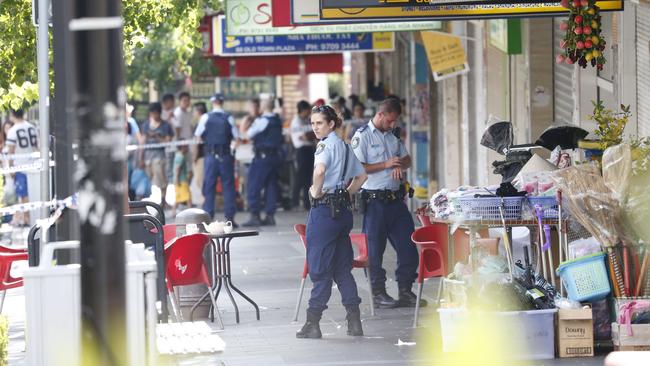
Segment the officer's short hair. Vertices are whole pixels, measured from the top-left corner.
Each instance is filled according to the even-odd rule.
[[[275,107],[274,98],[267,98],[269,99],[265,99],[261,105],[263,111],[272,111],[274,108]]]
[[[185,97],[190,98],[191,98],[190,93],[185,91],[182,91],[184,92],[179,93],[178,98],[179,100]]]
[[[21,119],[24,117],[24,110],[22,109],[12,109],[11,111],[11,115],[16,118]]]
[[[298,113],[300,113],[304,111],[309,110],[311,109],[311,105],[306,101],[304,100],[302,100],[297,103],[297,107]]]
[[[161,103],[162,101],[163,103],[167,101],[174,101],[175,98],[173,94],[169,93],[167,93],[163,95],[161,99]]]
[[[193,106],[200,114],[204,114],[207,113],[207,109],[206,104],[205,102],[195,102]]]
[[[157,102],[154,102],[149,104],[148,111],[149,113],[156,112],[160,114],[161,112],[162,114],[162,108],[161,103]]]
[[[394,113],[401,114],[402,112],[401,104],[399,99],[395,97],[389,97],[380,102],[378,110],[379,112],[390,113]]]

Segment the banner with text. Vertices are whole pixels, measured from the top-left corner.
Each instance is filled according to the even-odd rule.
[[[368,23],[364,21],[343,19],[339,20],[321,20],[319,16],[319,0],[226,0],[226,33],[230,36],[269,35],[324,34],[374,32],[412,31],[427,30],[439,30],[442,26],[441,21],[385,22]],[[275,20],[271,14],[279,12],[286,13],[288,21],[293,16],[304,21],[300,23],[309,24],[297,26],[288,22],[282,26],[274,26]]]
[[[423,31],[421,33],[422,39],[433,75],[435,81],[439,81],[454,76],[463,74],[469,72],[469,67],[467,63],[466,55],[460,38],[454,35],[437,32]]]
[[[231,36],[225,33],[225,20],[223,16],[216,17],[218,25],[213,26],[214,53],[218,56],[249,56],[272,55],[307,54],[353,52],[386,52],[394,50],[394,33],[388,32],[362,33],[320,34],[306,35],[277,35]]]
[[[321,0],[321,11],[320,15],[322,19],[346,19],[399,21],[408,18],[417,18],[425,20],[443,20],[500,17],[553,16],[568,15],[568,10],[560,5],[560,1],[526,0],[514,1],[492,0],[354,0]],[[623,0],[599,0],[595,3],[603,11],[610,11],[623,10]]]

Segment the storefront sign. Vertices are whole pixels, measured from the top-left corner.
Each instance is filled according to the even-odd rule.
[[[249,56],[272,55],[307,54],[352,52],[385,52],[394,50],[394,33],[387,32],[377,33],[351,33],[329,34],[299,35],[267,35],[245,36],[226,36],[224,16],[214,17],[217,24],[213,24],[213,31],[216,32],[213,37],[215,43],[213,47],[215,55],[222,56]]]
[[[541,16],[568,15],[568,10],[560,5],[560,1],[523,0],[517,1],[487,0],[353,0],[321,0],[321,19],[383,19],[387,21],[399,21],[405,18],[436,19],[460,19],[514,16],[512,17]],[[623,10],[623,0],[600,0],[595,3],[603,11]]]
[[[433,74],[434,80],[439,81],[454,76],[469,72],[469,67],[467,63],[465,52],[460,38],[454,35],[437,32],[423,31],[421,33],[423,43],[425,47],[429,63]]]
[[[270,90],[274,90],[274,79],[269,77],[263,78],[253,78],[255,77],[240,78],[234,77],[236,78],[223,78],[219,79],[221,92],[230,99],[241,100],[245,100],[257,97],[262,93],[267,92]]]
[[[386,23],[366,23],[362,21],[338,20],[325,21],[319,18],[319,0],[281,0],[277,1],[267,0],[226,0],[226,7],[227,21],[226,32],[230,36],[267,35],[327,34],[358,32],[383,32],[429,30],[439,30],[442,26],[440,21],[396,22]],[[303,23],[309,23],[310,25],[298,26],[287,24],[281,27],[273,26],[274,20],[272,14],[281,11],[290,15],[286,18],[291,19],[292,7],[294,18],[301,19]]]

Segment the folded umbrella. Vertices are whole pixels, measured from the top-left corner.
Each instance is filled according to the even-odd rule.
[[[578,141],[583,139],[588,135],[588,131],[576,126],[565,125],[561,126],[552,126],[546,129],[540,136],[535,143],[536,145],[544,147],[551,151],[560,145],[562,149],[574,149],[578,147]]]

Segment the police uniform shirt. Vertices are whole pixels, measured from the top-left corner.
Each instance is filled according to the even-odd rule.
[[[332,193],[338,188],[344,188],[345,183],[350,179],[363,173],[364,169],[361,164],[347,144],[334,132],[330,132],[328,136],[318,143],[315,153],[314,167],[322,163],[326,168],[323,187],[323,192],[328,193]],[[346,172],[342,180],[341,178],[345,163],[346,149],[349,149],[348,156],[348,160]]]
[[[376,128],[372,120],[369,123],[359,128],[351,140],[351,146],[356,156],[361,163],[366,164],[372,164],[381,163],[395,157],[403,158],[408,155],[407,151],[403,144],[391,131],[383,132]],[[396,180],[391,176],[392,168],[379,171],[368,175],[367,181],[363,184],[362,188],[368,190],[397,190],[402,182]]]
[[[199,119],[198,125],[195,130],[194,136],[201,137],[205,131],[206,125],[209,118],[209,114],[203,114]],[[239,132],[237,127],[235,121],[234,117],[228,113],[228,121],[231,126],[232,136],[233,134],[233,139],[237,139],[239,136]],[[223,109],[219,108],[214,108],[211,113],[215,112],[220,113],[227,113]]]
[[[260,117],[256,118],[247,131],[247,139],[253,139],[257,135],[265,130],[269,123],[268,117],[273,117],[277,115],[275,113],[271,113],[265,112]]]

